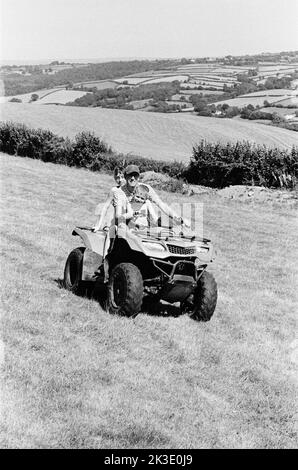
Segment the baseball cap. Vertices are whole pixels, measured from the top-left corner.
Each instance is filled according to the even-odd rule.
[[[140,171],[137,165],[130,164],[132,165],[129,165],[125,168],[124,173],[125,176],[131,175],[131,174],[135,173],[139,175],[140,173]]]

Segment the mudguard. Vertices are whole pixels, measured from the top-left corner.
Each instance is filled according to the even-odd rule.
[[[103,258],[104,248],[106,237],[106,232],[102,231],[94,232],[89,228],[77,227],[73,230],[72,235],[76,236],[80,236],[86,248],[84,252],[83,263],[82,276],[82,280],[86,281],[91,280],[94,276],[94,274],[103,263]]]
[[[82,276],[82,280],[85,281],[89,281],[94,280],[95,271],[96,271],[98,276],[98,270],[101,265],[102,265],[103,261],[103,257],[97,253],[94,252],[87,248],[84,252],[83,263]]]
[[[102,231],[94,232],[87,228],[76,227],[71,234],[75,236],[77,235],[80,236],[86,247],[87,248],[92,251],[102,256],[103,256],[105,240],[106,238],[106,232]]]

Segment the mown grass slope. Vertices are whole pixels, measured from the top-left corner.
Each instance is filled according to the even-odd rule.
[[[174,307],[161,315],[139,314],[134,320],[112,316],[102,310],[95,300],[75,296],[60,287],[64,264],[69,251],[81,242],[70,234],[74,225],[93,223],[93,208],[105,195],[112,182],[110,177],[72,168],[1,154],[1,291],[2,295],[1,372],[1,447],[72,448],[289,448],[297,445],[294,420],[297,361],[297,345],[295,341],[297,302],[297,250],[296,246],[297,222],[295,208],[278,205],[252,205],[226,200],[211,194],[191,199],[204,200],[205,236],[211,237],[218,251],[217,260],[213,267],[219,290],[218,306],[210,323],[197,323],[185,316],[180,317]],[[185,196],[162,193],[162,197],[172,202],[187,200]]]
[[[132,111],[96,108],[69,107],[49,105],[45,106],[35,106],[31,104],[5,103],[0,106],[0,119],[24,123],[34,128],[39,127],[49,129],[60,135],[73,137],[82,130],[90,130],[103,139],[117,151],[127,153],[131,153],[156,159],[181,160],[188,162],[192,152],[192,147],[204,139],[210,142],[231,142],[247,140],[258,144],[283,148],[290,148],[294,145],[298,146],[298,133],[288,130],[250,122],[244,120],[220,119],[179,114],[145,113],[141,111]]]

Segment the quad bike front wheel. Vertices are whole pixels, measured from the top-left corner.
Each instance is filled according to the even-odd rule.
[[[137,315],[141,308],[143,297],[143,279],[140,270],[133,263],[120,263],[114,267],[109,278],[107,306],[110,313],[131,317]]]
[[[85,248],[81,247],[73,250],[69,255],[66,262],[64,272],[64,285],[66,289],[76,294],[79,294],[81,287],[82,281],[82,277],[83,259]]]
[[[194,293],[189,296],[185,301],[181,303],[181,312],[186,313],[192,318],[198,321],[209,321],[211,318],[215,310],[217,302],[217,285],[213,275],[209,272],[205,271],[199,279],[196,287]]]

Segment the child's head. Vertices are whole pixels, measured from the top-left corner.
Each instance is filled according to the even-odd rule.
[[[123,172],[120,168],[115,168],[114,173],[114,179],[118,187],[125,183],[125,180]]]

